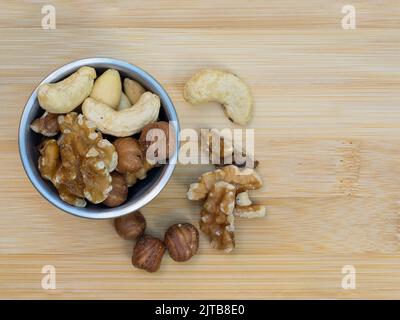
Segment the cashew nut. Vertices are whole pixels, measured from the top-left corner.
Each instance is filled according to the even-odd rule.
[[[39,105],[48,112],[55,113],[67,113],[73,110],[81,104],[90,94],[93,87],[94,80],[96,77],[96,72],[94,68],[90,67],[82,67],[67,78],[57,83],[43,84],[38,88],[38,97]]]
[[[249,87],[239,78],[235,75],[224,71],[211,69],[205,69],[196,73],[185,85],[183,93],[184,99],[193,104],[197,104],[214,101],[220,103],[225,109],[227,116],[234,122],[241,125],[245,125],[251,119],[253,100]]]
[[[130,136],[141,131],[146,124],[156,121],[158,117],[160,106],[160,100],[158,96],[150,92],[145,92],[140,98],[138,102],[129,108],[124,110],[118,111],[103,103],[99,102],[92,98],[87,98],[82,105],[82,111],[85,117],[93,122],[101,132],[118,137],[125,137]]]
[[[114,69],[107,69],[102,75],[98,77],[94,83],[92,91],[90,94],[90,97],[100,102],[104,103],[108,105],[114,109],[117,109],[120,101],[122,90],[122,86],[120,76],[118,71]]]

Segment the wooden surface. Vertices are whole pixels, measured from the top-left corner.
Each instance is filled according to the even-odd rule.
[[[350,1],[357,9],[357,30],[343,30],[341,25],[343,1],[295,0],[265,1],[211,1],[145,1],[103,2],[52,1],[57,11],[57,30],[41,30],[41,1],[0,1],[0,208],[0,298],[121,298],[126,299],[193,298],[400,298],[399,212],[400,208],[400,1]],[[93,56],[108,56],[129,61],[147,70],[167,89],[175,104],[183,128],[232,127],[220,108],[211,104],[200,107],[192,107],[182,99],[182,88],[186,80],[199,68],[214,67],[232,70],[248,82],[255,97],[254,118],[249,127],[256,129],[256,157],[261,162],[259,170],[265,182],[265,188],[253,193],[257,201],[268,205],[268,217],[258,221],[242,220],[237,222],[237,248],[231,256],[209,249],[207,240],[202,236],[200,254],[188,263],[177,264],[166,255],[160,273],[150,274],[134,269],[130,263],[132,243],[121,240],[114,232],[110,221],[94,221],[75,218],[57,210],[39,196],[27,179],[20,164],[17,148],[17,130],[20,113],[31,91],[42,78],[57,67],[75,59]],[[142,211],[148,219],[150,232],[160,237],[171,223],[179,221],[197,222],[200,206],[185,199],[186,188],[208,167],[179,165],[166,189]],[[43,265],[54,265],[57,272],[57,290],[43,290],[41,286]],[[344,290],[341,286],[343,265],[353,265],[356,269],[356,290]]]

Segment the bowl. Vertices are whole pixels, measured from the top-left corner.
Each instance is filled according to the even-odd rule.
[[[81,217],[97,219],[113,218],[127,214],[140,209],[156,197],[166,185],[171,177],[177,162],[177,152],[179,148],[179,139],[176,139],[175,151],[166,164],[149,171],[146,179],[139,181],[129,189],[128,198],[126,202],[118,207],[110,208],[100,204],[93,205],[88,202],[87,206],[83,208],[72,206],[61,200],[57,191],[51,183],[41,177],[37,164],[39,156],[38,146],[44,137],[34,132],[29,128],[32,121],[43,114],[44,110],[38,105],[37,90],[40,84],[57,82],[67,77],[83,66],[90,66],[96,69],[98,75],[110,68],[118,70],[122,79],[128,77],[139,82],[143,87],[159,96],[161,101],[159,120],[170,121],[177,138],[179,135],[179,121],[173,103],[164,88],[148,73],[136,66],[124,61],[110,58],[88,58],[74,61],[63,66],[51,73],[38,85],[29,98],[24,108],[19,125],[19,147],[20,157],[25,171],[32,184],[43,197],[56,207],[70,214]]]

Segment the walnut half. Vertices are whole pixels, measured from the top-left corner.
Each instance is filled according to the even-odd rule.
[[[250,218],[261,217],[265,215],[265,206],[251,203],[247,191],[257,189],[262,186],[262,182],[259,176],[254,170],[249,168],[241,169],[233,165],[230,165],[214,171],[207,172],[201,175],[198,182],[190,185],[187,195],[189,200],[198,200],[205,199],[201,213],[200,229],[210,237],[211,247],[230,252],[235,248],[234,226],[235,216]]]
[[[46,111],[41,117],[34,120],[30,126],[30,127],[34,132],[39,133],[47,137],[52,137],[56,136],[59,132],[60,131],[57,119],[58,115],[59,114],[50,113]]]
[[[234,165],[229,165],[217,170],[204,173],[199,178],[199,182],[191,184],[187,193],[188,200],[197,200],[204,199],[207,195],[216,182],[220,181],[224,181],[232,184],[236,186],[239,193],[248,190],[252,190],[259,189],[262,185],[261,179],[255,170],[250,168],[246,168],[242,169]]]
[[[61,163],[59,147],[55,139],[50,139],[43,142],[40,148],[40,155],[38,163],[39,163],[38,168],[41,175],[44,178],[51,181],[56,188],[58,192],[61,199],[66,202],[72,205],[79,207],[85,207],[87,202],[83,199],[83,195],[80,196],[79,194],[71,192],[69,188],[66,184],[62,184],[59,180],[57,174],[61,167]]]
[[[93,123],[85,119],[83,115],[72,112],[65,115],[59,116],[58,120],[63,138],[59,141],[61,159],[62,165],[56,174],[57,179],[60,183],[65,185],[70,192],[78,196],[83,196],[91,202],[96,204],[104,201],[112,190],[110,173],[116,168],[118,157],[114,147],[109,141],[103,138],[101,133],[97,131]]]
[[[200,229],[210,237],[210,243],[213,248],[224,250],[226,252],[231,252],[234,248],[235,244],[234,237],[234,217],[233,212],[235,204],[235,199],[236,187],[233,185],[223,181],[218,181],[212,188],[208,195],[201,212]]]
[[[61,132],[61,136],[57,141],[53,139],[46,141],[40,148],[41,157],[39,159],[39,170],[44,178],[50,180],[57,189],[62,200],[72,205],[81,207],[86,205],[84,198],[95,204],[104,201],[108,196],[112,189],[110,172],[114,170],[117,164],[118,158],[114,146],[99,133],[93,124],[82,116],[74,112],[71,112],[67,114],[58,116],[58,121]]]

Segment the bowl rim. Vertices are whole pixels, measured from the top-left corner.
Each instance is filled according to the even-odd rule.
[[[106,57],[93,57],[74,60],[54,70],[50,73],[34,88],[25,104],[20,118],[18,130],[18,146],[20,158],[24,170],[31,183],[41,196],[54,206],[63,211],[74,216],[97,220],[114,218],[125,215],[138,210],[150,202],[164,189],[171,177],[176,167],[180,143],[179,138],[180,126],[178,116],[174,105],[167,92],[158,81],[145,70],[135,65],[123,60]],[[29,162],[27,150],[28,146],[25,138],[28,119],[29,114],[37,98],[37,91],[40,85],[47,83],[58,77],[64,73],[71,73],[83,66],[99,65],[98,64],[110,65],[135,72],[143,79],[152,84],[160,94],[160,99],[166,102],[162,105],[169,118],[168,121],[173,121],[173,124],[176,137],[175,142],[175,152],[164,166],[163,172],[159,178],[148,192],[143,195],[139,200],[129,205],[110,208],[103,212],[96,213],[88,212],[85,207],[81,208],[70,205],[65,202],[60,198],[56,199],[49,193],[44,186],[35,175],[34,171]],[[41,177],[42,182],[47,183]]]

